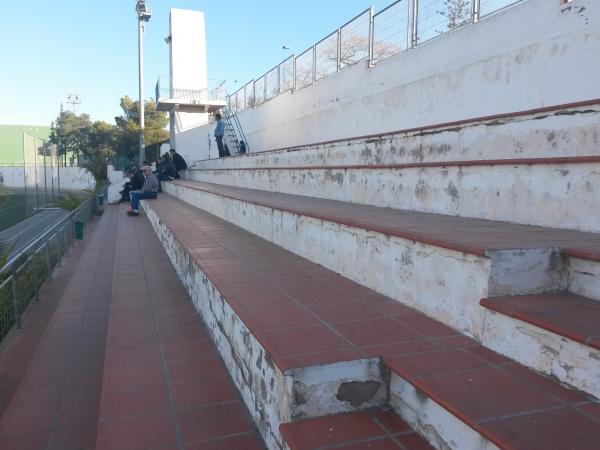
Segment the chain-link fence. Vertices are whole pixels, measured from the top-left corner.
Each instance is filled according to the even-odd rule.
[[[36,209],[49,206],[60,198],[60,183],[59,160],[56,146],[51,144],[47,141],[38,137],[24,133],[23,136],[23,182],[24,198],[26,210],[26,216],[31,215]]]
[[[366,61],[372,66],[390,57],[481,19],[493,13],[526,0],[397,0],[376,14],[369,8],[297,56],[293,55],[289,57],[273,69],[230,96],[232,104],[238,105],[238,110],[257,106],[274,97],[289,90],[299,90],[361,61]],[[237,99],[239,92],[245,93],[245,104],[240,108]],[[248,94],[249,90],[254,93],[251,98]],[[247,87],[253,85],[252,90]]]
[[[82,227],[91,221],[100,207],[102,200],[107,194],[107,185],[96,196],[91,197],[84,202],[76,209],[62,219],[55,225],[21,251],[11,257],[10,261],[0,270],[0,343],[13,327],[20,329],[22,325],[22,317],[31,301],[39,301],[39,291],[45,280],[50,277],[54,268],[61,263],[62,258],[73,244],[76,237],[76,227]]]

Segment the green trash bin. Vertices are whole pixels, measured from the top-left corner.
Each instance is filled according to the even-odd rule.
[[[76,239],[81,240],[83,239],[84,231],[84,223],[80,221],[76,221],[74,222],[75,232],[75,237]]]

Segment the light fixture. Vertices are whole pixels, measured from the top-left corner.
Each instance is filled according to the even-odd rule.
[[[145,0],[138,0],[136,4],[136,10],[139,20],[142,21],[148,22],[149,21],[151,17],[151,13],[147,5],[146,4]]]

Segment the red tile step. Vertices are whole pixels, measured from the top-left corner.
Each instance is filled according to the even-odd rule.
[[[475,341],[428,317],[262,239],[242,229],[167,195],[151,202],[152,208],[185,248],[282,370],[380,356],[392,372],[411,383],[416,389],[503,449],[592,450],[600,439],[600,413],[592,413],[598,404],[582,393],[570,390],[480,345]],[[380,439],[382,447],[398,444],[387,434],[379,436],[359,435],[335,443],[304,441],[321,429],[308,420],[284,425],[281,429],[292,448],[322,448],[326,445],[339,445],[343,448],[380,448],[363,446],[358,440]],[[560,426],[546,426],[554,417],[561,417]],[[297,432],[295,427],[308,427],[312,432]],[[369,412],[355,417],[367,417],[375,422]],[[572,448],[571,443],[582,444]]]
[[[584,259],[600,260],[600,234],[507,223],[503,222],[377,207],[309,197],[187,180],[178,180],[173,182],[177,185],[275,209],[369,230],[484,257],[487,250],[493,250],[547,248],[562,248],[566,254]]]
[[[567,389],[540,375],[491,351],[479,349],[473,354],[465,353],[463,348],[450,350],[386,357],[384,361],[393,373],[407,381],[420,393],[420,397],[430,399],[501,449],[522,450],[538,449],[551,450],[596,450],[600,441],[600,416],[597,402],[583,393]]]
[[[547,293],[532,295],[511,296],[487,298],[481,300],[480,304],[485,307],[504,315],[515,318],[549,331],[558,335],[600,350],[600,301],[594,300],[568,292],[561,293]]]
[[[380,410],[357,412],[314,418],[280,425],[280,430],[290,450],[313,450],[330,448],[351,450],[390,450],[394,449],[413,450],[434,450],[421,436],[416,433],[391,409],[384,409]]]

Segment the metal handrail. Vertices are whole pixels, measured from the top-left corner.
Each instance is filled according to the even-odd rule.
[[[106,198],[108,185],[107,183],[94,196],[87,199],[73,211],[64,217],[20,251],[13,255],[0,271],[0,276],[7,279],[0,278],[0,342],[8,334],[13,327],[21,328],[21,318],[32,299],[39,302],[39,291],[46,279],[52,278],[52,272],[55,267],[62,264],[62,259],[76,239],[73,227],[75,221],[89,222],[98,210],[102,195]]]
[[[46,231],[40,235],[32,242],[18,252],[14,254],[0,270],[0,274],[9,272],[13,265],[20,257],[29,253],[34,248],[44,244],[40,244],[44,239],[55,231],[58,227],[63,226],[65,222],[70,221],[80,214],[84,209],[89,208],[91,202],[97,202],[96,196],[89,198],[54,225]],[[105,185],[100,189],[106,199],[108,185]]]
[[[315,71],[315,48],[321,43],[333,35],[338,34],[338,58],[337,71],[342,70],[349,65],[340,65],[339,61],[340,55],[340,41],[339,36],[340,30],[347,26],[367,13],[371,10],[371,28],[369,31],[369,41],[368,45],[369,53],[369,57],[360,60],[368,60],[368,67],[372,67],[379,62],[374,59],[372,50],[374,41],[373,37],[375,24],[374,19],[399,3],[405,1],[409,3],[409,7],[412,15],[407,32],[409,33],[410,44],[404,49],[400,53],[415,47],[425,42],[420,40],[418,28],[419,14],[419,0],[397,0],[392,3],[381,10],[374,14],[372,8],[367,8],[349,20],[319,41],[294,57],[293,62],[294,82],[293,91],[309,85],[297,86],[296,82],[297,66],[297,60],[308,52],[313,51],[313,69],[312,84],[318,81]],[[470,0],[472,7],[472,15],[470,23],[476,23],[493,13],[509,8],[527,0],[514,0],[510,3],[490,12],[489,11],[482,15],[480,6],[481,0]],[[281,64],[286,61],[289,57],[256,79],[249,82],[255,84],[264,77],[272,70],[276,68],[280,71]],[[449,30],[439,33],[435,36],[427,39],[427,41],[444,35],[454,30]],[[245,107],[255,107],[267,101],[266,97],[263,101],[258,104],[254,101]],[[281,73],[279,73],[279,79],[281,79]],[[439,0],[441,4],[444,0]],[[274,96],[282,94],[280,92]]]

